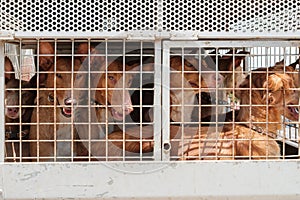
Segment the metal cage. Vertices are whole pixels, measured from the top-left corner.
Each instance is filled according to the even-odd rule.
[[[45,0],[36,2],[26,1],[5,1],[0,4],[0,59],[1,73],[1,120],[0,155],[2,172],[0,186],[2,199],[219,199],[250,199],[254,198],[275,199],[298,199],[299,145],[299,79],[300,15],[299,2],[294,0],[242,1],[173,1],[97,1],[73,2]]]

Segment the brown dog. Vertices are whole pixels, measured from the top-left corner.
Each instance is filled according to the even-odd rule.
[[[298,120],[298,114],[297,108],[298,98],[298,94],[295,90],[298,77],[294,68],[290,66],[284,68],[283,66],[275,66],[267,69],[263,68],[258,69],[251,72],[251,77],[249,76],[244,80],[236,94],[241,101],[241,108],[236,120],[236,124],[225,125],[220,131],[215,127],[202,127],[197,134],[188,138],[189,130],[184,130],[185,138],[186,142],[182,143],[177,140],[173,140],[173,149],[170,154],[182,160],[193,159],[243,159],[247,158],[258,159],[272,159],[280,157],[280,148],[276,141],[277,135],[277,131],[281,129],[282,121],[281,115],[293,120]],[[171,130],[177,128],[173,126],[170,130],[181,134],[180,130]],[[178,137],[182,140],[181,136]]]
[[[30,152],[33,160],[44,161],[52,161],[59,157],[64,160],[69,158],[73,153],[73,151],[77,148],[72,145],[72,139],[74,134],[72,123],[72,116],[73,112],[72,105],[77,103],[72,92],[73,82],[75,75],[74,75],[80,66],[76,65],[72,66],[72,57],[57,56],[54,60],[54,48],[53,44],[46,42],[39,42],[39,65],[40,71],[45,71],[48,73],[42,73],[38,75],[43,78],[38,81],[44,80],[43,81],[36,84],[40,86],[37,95],[36,106],[34,109],[31,120],[32,124],[30,130]],[[44,88],[40,85],[45,85],[45,88]]]
[[[5,161],[29,161],[29,145],[28,141],[29,135],[30,125],[29,125],[33,108],[34,100],[37,93],[33,90],[28,89],[33,87],[31,83],[25,81],[19,80],[14,78],[14,74],[10,72],[14,72],[12,65],[9,59],[5,56],[5,76],[6,80],[5,87],[5,136],[6,142],[5,147],[6,153],[6,157]]]
[[[118,60],[109,61],[106,63],[104,56],[96,54],[104,53],[97,49],[97,45],[90,48],[90,56],[81,56],[82,65],[81,70],[76,79],[76,87],[81,88],[81,90],[77,93],[78,105],[76,108],[76,117],[75,115],[76,128],[78,135],[78,139],[88,151],[82,151],[77,156],[86,157],[94,160],[97,157],[103,155],[103,151],[98,151],[98,141],[104,139],[106,135],[113,131],[115,122],[119,123],[125,119],[126,115],[129,115],[133,110],[132,103],[130,97],[129,90],[136,69],[124,64]],[[80,54],[88,54],[88,45],[84,44],[78,49]],[[91,73],[83,73],[88,71],[89,68]],[[96,142],[90,141],[92,140],[99,140]],[[93,125],[89,126],[90,122]]]

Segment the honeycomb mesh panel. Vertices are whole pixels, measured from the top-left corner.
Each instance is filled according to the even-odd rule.
[[[107,0],[101,1],[92,0],[84,1],[77,1],[43,0],[39,1],[19,0],[6,0],[0,4],[0,30],[50,32],[57,32],[61,31],[70,32],[90,32],[113,31],[130,31],[134,30],[149,31],[189,31],[214,32],[299,32],[300,28],[300,2],[296,0],[244,0],[240,1],[234,0],[230,1],[220,0],[213,1],[207,0],[198,0],[184,1],[180,0],[170,1],[163,0],[145,1],[140,0],[120,1],[111,1]]]
[[[53,0],[30,1],[26,0],[20,1],[14,1],[6,0],[5,3],[1,3],[1,7],[0,30],[27,31],[77,31],[86,32],[109,31],[147,30],[153,30],[155,25],[156,9],[157,7],[155,2],[141,1],[108,1],[110,0],[100,1],[91,0],[85,1],[67,1]]]
[[[255,0],[229,1],[221,0],[211,1],[205,0],[195,1],[195,0],[186,2],[177,0],[175,1],[164,1],[163,4],[163,29],[168,30],[195,30],[203,32],[208,32],[241,31],[262,32],[279,31],[283,32],[300,30],[299,20],[300,16],[300,7],[299,9],[300,2],[295,0],[286,0],[282,1],[276,0],[266,0],[262,1]]]

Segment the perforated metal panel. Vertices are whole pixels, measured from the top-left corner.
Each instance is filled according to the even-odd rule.
[[[299,22],[300,13],[299,2],[295,0],[289,0],[281,1],[277,0],[259,1],[248,0],[240,1],[227,1],[223,0],[213,1],[204,0],[200,1],[163,1],[159,0],[153,1],[107,1],[92,1],[94,0],[73,2],[44,0],[46,1],[7,1],[0,4],[1,11],[0,26],[0,30],[24,31],[57,32],[61,31],[66,32],[91,32],[114,31],[130,31],[134,30],[145,31],[174,31],[181,30],[190,31],[213,32],[290,32],[299,31],[300,27]]]
[[[157,11],[157,5],[156,1],[152,2],[146,1],[107,1],[95,1],[91,0],[87,1],[58,1],[47,0],[43,1],[7,1],[1,4],[1,11],[0,30],[27,31],[73,31],[88,32],[111,31],[147,30],[154,30],[156,23]]]
[[[245,32],[243,31],[252,32],[262,32],[276,31],[285,32],[299,30],[299,16],[300,12],[299,7],[299,2],[290,0],[286,1],[273,0],[263,1],[243,0],[245,1],[227,1],[223,0],[213,1],[207,1],[189,1],[184,3],[183,1],[170,2],[166,1],[163,2],[163,29],[168,30],[198,30],[204,32],[219,32],[234,31]]]

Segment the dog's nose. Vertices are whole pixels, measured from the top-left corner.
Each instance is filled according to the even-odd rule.
[[[67,105],[72,105],[72,102],[74,106],[77,102],[76,99],[68,98],[64,100],[64,104]]]
[[[16,108],[8,108],[8,111],[11,113],[18,113],[18,110],[20,109]]]
[[[218,75],[217,81],[220,83],[222,83],[224,81],[224,77],[222,75]]]
[[[133,106],[131,105],[126,105],[124,110],[125,114],[126,115],[130,114],[133,110]]]

